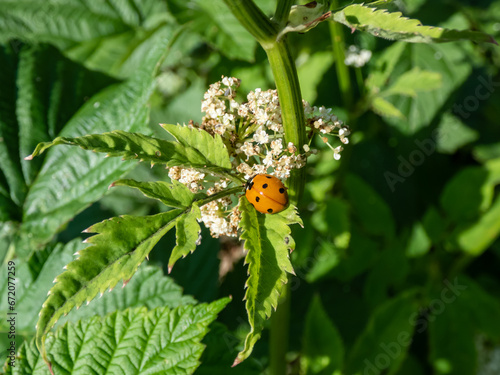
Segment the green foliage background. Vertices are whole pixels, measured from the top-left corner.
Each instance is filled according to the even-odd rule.
[[[304,34],[290,34],[304,100],[332,108],[353,130],[339,163],[319,139],[313,146],[323,151],[307,164],[305,192],[298,207],[305,229],[294,228],[296,247],[291,259],[296,275],[291,280],[291,315],[288,371],[293,374],[465,374],[493,374],[490,355],[499,350],[500,334],[500,240],[500,128],[500,49],[494,45],[463,41],[444,44],[416,44],[389,41],[326,22]],[[162,213],[166,208],[125,187],[107,188],[123,175],[141,180],[168,180],[166,169],[92,154],[74,147],[60,146],[31,161],[24,161],[39,142],[117,130],[156,134],[162,132],[157,123],[201,121],[200,104],[204,91],[222,75],[240,77],[242,95],[255,88],[275,88],[266,55],[221,1],[62,1],[0,0],[0,261],[17,255],[18,275],[18,343],[33,339],[38,313],[54,278],[82,247],[82,230],[110,216]],[[163,314],[205,315],[213,320],[226,301],[213,305],[196,304],[230,295],[234,296],[205,337],[207,322],[202,319],[192,344],[195,348],[183,372],[201,374],[259,374],[268,366],[269,333],[265,330],[251,357],[236,368],[229,368],[243,342],[246,319],[243,299],[246,270],[241,259],[230,273],[219,281],[219,253],[235,244],[214,240],[203,230],[201,246],[185,259],[179,260],[167,278],[168,258],[177,241],[171,232],[157,244],[149,259],[155,268],[141,267],[128,286],[69,314],[66,321],[83,331],[106,325],[117,329],[121,326],[93,316],[123,311],[123,317],[140,316],[144,306],[158,314],[161,308],[173,309]],[[405,0],[391,7],[427,25],[482,31],[500,40],[500,1],[455,1]],[[338,46],[355,44],[374,53],[365,67],[344,69]],[[4,264],[0,270],[1,360],[6,358],[7,269]],[[37,351],[32,342],[21,350],[27,361]],[[274,12],[275,2],[256,1],[267,14]],[[203,354],[198,342],[203,338],[207,347]],[[64,337],[71,324],[56,333]],[[40,374],[47,369],[38,361]]]

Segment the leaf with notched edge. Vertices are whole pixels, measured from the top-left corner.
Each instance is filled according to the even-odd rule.
[[[483,32],[466,30],[452,30],[440,27],[424,26],[419,20],[406,18],[399,12],[390,13],[383,9],[376,9],[369,6],[359,4],[355,4],[346,7],[339,12],[333,13],[332,17],[334,21],[341,23],[349,27],[353,30],[359,30],[367,32],[375,36],[391,40],[397,40],[415,43],[432,43],[447,42],[463,40],[468,40],[479,43],[481,42],[497,44],[493,37]]]
[[[87,232],[99,233],[85,240],[92,245],[80,251],[80,257],[66,266],[67,270],[55,279],[56,285],[49,291],[49,296],[43,305],[37,325],[36,332],[36,341],[45,359],[46,357],[44,342],[45,336],[50,329],[61,316],[68,313],[71,309],[91,300],[99,293],[104,293],[108,288],[112,288],[121,280],[126,280],[130,279],[138,267],[161,237],[174,226],[179,216],[185,211],[180,208],[152,216],[140,217],[128,216],[116,217],[94,225],[87,230]]]
[[[270,215],[260,214],[253,208],[245,197],[240,197],[240,203],[241,217],[240,226],[242,230],[241,239],[245,240],[244,247],[247,252],[245,261],[248,265],[248,271],[249,277],[246,284],[247,290],[245,295],[246,303],[246,308],[251,329],[246,338],[244,348],[238,355],[234,362],[234,366],[246,359],[251,353],[255,344],[260,337],[265,320],[271,316],[272,310],[277,308],[279,296],[288,280],[287,273],[295,274],[289,258],[289,252],[295,248],[295,243],[290,235],[291,231],[289,225],[297,223],[302,225],[302,221],[297,214],[295,207],[291,205],[285,210],[279,213]]]

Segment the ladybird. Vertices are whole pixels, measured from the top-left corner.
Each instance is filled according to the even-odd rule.
[[[266,174],[257,174],[249,180],[246,185],[246,191],[245,196],[258,212],[273,214],[283,211],[287,207],[289,199],[288,198],[287,189],[277,177]]]

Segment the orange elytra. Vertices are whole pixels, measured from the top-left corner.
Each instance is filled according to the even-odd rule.
[[[289,201],[286,187],[283,184],[277,177],[267,174],[258,174],[249,179],[246,185],[246,191],[245,195],[248,200],[258,212],[273,214],[283,211],[287,206]]]

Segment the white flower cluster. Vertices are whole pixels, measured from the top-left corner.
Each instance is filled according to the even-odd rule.
[[[183,168],[174,166],[170,168],[168,173],[169,177],[173,180],[177,180],[188,187],[191,192],[195,193],[199,191],[204,189],[204,185],[199,182],[204,180],[205,174],[190,168]]]
[[[317,152],[305,144],[300,152],[293,143],[284,144],[284,134],[280,106],[276,90],[264,91],[257,89],[248,94],[246,103],[240,103],[235,99],[240,82],[237,78],[223,76],[222,80],[211,85],[205,94],[200,108],[205,114],[200,125],[190,122],[190,126],[198,127],[214,135],[220,135],[230,154],[234,169],[248,179],[256,174],[267,173],[282,179],[288,178],[292,170],[304,167],[308,156]],[[214,238],[221,235],[237,236],[237,230],[240,219],[240,212],[237,205],[232,208],[233,202],[229,197],[224,197],[201,206],[202,220]],[[337,136],[344,145],[348,143],[349,128],[345,125],[325,107],[312,107],[304,100],[304,112],[309,134],[320,134],[325,142],[334,152],[334,158],[339,160],[342,146],[334,148],[329,144],[327,136]],[[207,195],[213,195],[227,188],[229,181],[222,178],[213,182],[213,186],[208,188],[209,181],[205,180],[205,174],[189,168],[171,167],[168,176],[186,185],[193,193],[207,188]]]
[[[332,109],[330,108],[311,106],[305,101],[303,101],[304,105],[304,111],[306,118],[306,125],[315,132],[325,135],[330,135],[337,136],[343,144],[348,144],[349,142],[348,136],[350,135],[350,128],[347,126],[332,113]],[[330,144],[327,137],[323,136],[322,139],[333,151],[333,156],[335,160],[339,160],[341,156],[341,152],[344,150],[342,146],[333,147]]]
[[[370,59],[372,55],[372,51],[361,49],[357,46],[351,45],[346,52],[344,61],[345,65],[349,66],[353,66],[358,68],[364,66]]]

